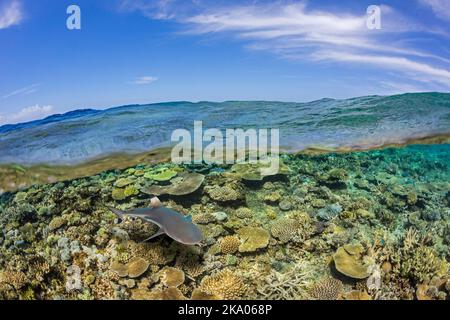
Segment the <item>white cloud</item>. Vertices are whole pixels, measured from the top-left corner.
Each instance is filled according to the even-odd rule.
[[[49,105],[42,106],[38,105],[28,107],[24,108],[18,112],[8,115],[0,115],[0,123],[4,124],[11,123],[21,123],[43,118],[52,114],[54,109],[53,106]]]
[[[435,15],[440,18],[445,20],[449,20],[450,22],[450,4],[449,0],[419,0],[420,3],[431,8]]]
[[[119,9],[120,11],[125,12],[140,11],[146,16],[153,19],[173,19],[175,16],[173,10],[173,6],[176,0],[123,0],[120,2]]]
[[[443,35],[440,31],[429,29],[404,17],[392,8],[385,6],[381,7],[382,30],[369,30],[366,26],[366,17],[365,12],[359,15],[341,14],[309,9],[304,3],[277,5],[262,5],[242,6],[224,9],[217,9],[182,20],[191,25],[190,33],[213,35],[219,33],[228,32],[250,43],[246,46],[251,49],[269,50],[285,58],[327,62],[340,61],[356,64],[363,63],[401,72],[406,76],[412,75],[417,79],[443,84],[450,89],[450,72],[448,68],[434,66],[433,59],[449,64],[447,58],[399,45],[398,39],[404,34],[412,31],[421,32],[430,32]],[[419,60],[428,59],[427,63]]]
[[[425,49],[416,50],[414,39],[420,33],[431,33],[435,36],[449,39],[448,31],[425,25],[385,5],[381,5],[382,30],[369,30],[366,25],[367,16],[365,10],[353,14],[312,9],[306,1],[298,2],[280,0],[272,3],[264,1],[246,1],[251,4],[230,5],[218,0],[207,6],[205,0],[195,2],[181,1],[192,5],[188,10],[176,0],[157,1],[139,0],[135,1],[123,0],[131,10],[138,10],[148,17],[164,16],[185,26],[185,33],[214,37],[219,34],[230,35],[243,42],[245,47],[250,49],[270,51],[283,58],[334,63],[339,60],[353,66],[364,64],[396,72],[398,76],[402,75],[405,80],[414,80],[420,83],[434,83],[436,87],[443,85],[450,89],[450,61],[447,56],[442,56]],[[429,3],[434,3],[434,7],[450,0],[418,0]]]
[[[337,61],[350,62],[356,62],[375,65],[382,68],[401,71],[409,73],[416,77],[415,79],[420,81],[420,76],[425,75],[424,81],[428,82],[430,78],[434,81],[438,82],[447,86],[450,88],[450,71],[444,69],[436,68],[427,64],[416,62],[403,57],[383,56],[379,56],[338,52],[319,52],[314,55],[318,60],[325,59],[329,59]]]
[[[154,82],[158,80],[158,78],[153,76],[142,76],[132,81],[133,84],[140,85],[146,85]]]
[[[5,29],[18,24],[22,21],[23,17],[22,9],[21,7],[21,3],[17,0],[14,0],[10,1],[6,1],[6,3],[1,6],[0,7],[0,29]]]
[[[19,95],[27,95],[36,92],[41,84],[37,83],[36,83],[13,91],[3,96],[4,99],[14,96]]]

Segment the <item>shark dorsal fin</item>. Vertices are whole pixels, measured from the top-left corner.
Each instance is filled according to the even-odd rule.
[[[153,197],[150,202],[151,203],[151,207],[154,208],[161,207],[162,205],[162,204],[159,199],[158,197]]]

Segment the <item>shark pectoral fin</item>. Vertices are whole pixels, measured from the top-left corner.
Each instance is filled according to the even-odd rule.
[[[140,242],[143,243],[144,243],[150,240],[163,234],[165,234],[165,232],[161,229],[159,229],[155,234],[148,238]]]

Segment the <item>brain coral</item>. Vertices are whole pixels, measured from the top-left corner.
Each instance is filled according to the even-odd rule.
[[[311,288],[310,292],[310,296],[318,300],[337,300],[340,296],[342,292],[343,286],[342,282],[336,279],[332,278],[327,278],[318,282]]]
[[[235,300],[239,299],[245,295],[247,287],[241,278],[236,275],[229,269],[226,269],[213,276],[207,276],[202,280],[200,285],[198,289],[202,292],[210,296],[213,296],[225,300]]]
[[[241,243],[238,237],[234,235],[232,236],[227,236],[223,238],[222,239],[220,243],[220,248],[222,253],[225,254],[230,254],[235,253],[238,249]]]

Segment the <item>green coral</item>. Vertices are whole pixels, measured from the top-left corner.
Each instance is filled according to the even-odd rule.
[[[160,182],[168,181],[177,176],[178,172],[172,169],[166,168],[162,168],[164,169],[159,169],[152,171],[154,170],[145,173],[144,176],[145,178],[153,180]]]
[[[114,188],[112,192],[112,198],[117,201],[121,201],[127,198],[127,196],[125,194],[125,190],[120,188]]]
[[[139,194],[139,190],[134,186],[127,186],[124,191],[124,195],[127,197],[128,197],[132,196],[137,195]]]

